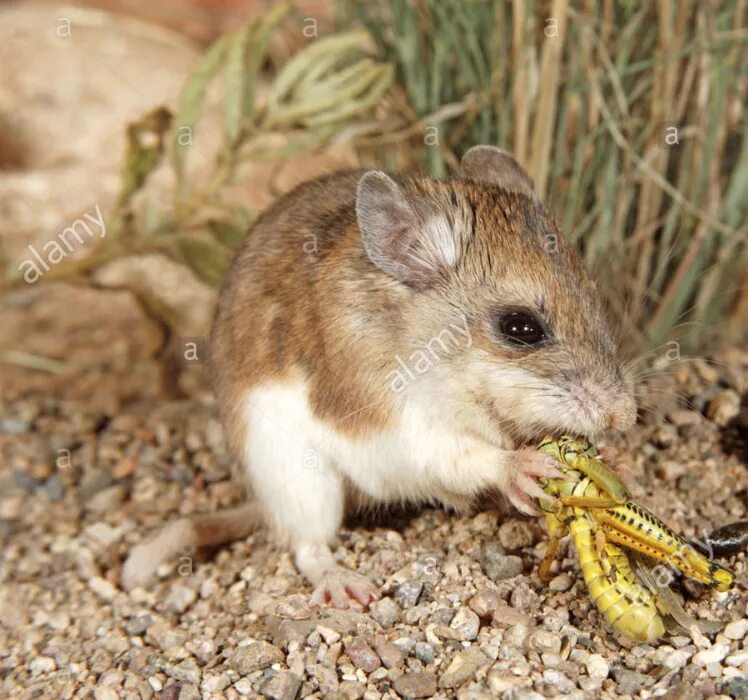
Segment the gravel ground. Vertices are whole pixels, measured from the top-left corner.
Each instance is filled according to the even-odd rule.
[[[240,490],[229,481],[230,464],[209,396],[130,407],[112,416],[86,408],[92,403],[32,396],[6,404],[0,423],[0,536],[3,540],[0,599],[0,695],[11,698],[262,698],[457,698],[461,700],[663,696],[669,698],[748,697],[748,624],[745,593],[748,569],[743,553],[727,562],[737,574],[737,588],[717,595],[689,582],[682,586],[692,615],[726,622],[716,636],[672,636],[655,645],[633,645],[611,633],[589,600],[572,550],[563,547],[551,585],[541,585],[536,572],[547,543],[540,521],[506,515],[494,508],[463,517],[432,509],[391,514],[346,528],[336,553],[340,560],[377,581],[385,597],[368,612],[309,609],[309,589],[286,552],[276,550],[262,532],[204,557],[184,551],[153,588],[125,593],[117,585],[124,554],[160,523],[177,515],[223,507],[241,500]],[[735,350],[710,361],[682,362],[650,385],[645,395],[665,408],[644,415],[641,426],[607,448],[634,497],[687,536],[746,517],[748,502],[748,405],[748,354]]]

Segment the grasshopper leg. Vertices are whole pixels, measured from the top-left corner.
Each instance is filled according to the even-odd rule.
[[[619,504],[616,500],[602,496],[560,496],[559,500],[566,506],[582,508],[611,508]]]
[[[542,583],[546,584],[551,580],[552,576],[550,569],[558,553],[559,544],[562,538],[568,534],[568,529],[566,525],[555,516],[548,517],[549,533],[549,540],[545,555],[539,569],[539,577]]]

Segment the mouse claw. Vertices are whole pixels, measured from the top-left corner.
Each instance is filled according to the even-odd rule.
[[[542,510],[538,506],[534,499],[540,499],[553,503],[553,497],[549,496],[537,482],[537,478],[567,478],[565,473],[559,468],[556,460],[533,449],[523,448],[515,452],[509,466],[509,482],[506,494],[510,501],[517,509],[526,514],[536,516],[542,514]]]
[[[376,586],[365,577],[343,568],[336,568],[325,573],[313,592],[309,602],[314,606],[329,605],[341,609],[353,608],[364,609],[380,598],[380,594]]]

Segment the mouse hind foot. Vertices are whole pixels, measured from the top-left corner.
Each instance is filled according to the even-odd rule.
[[[327,545],[302,544],[296,547],[295,558],[298,568],[310,581],[315,587],[310,599],[311,604],[316,606],[329,605],[338,608],[366,608],[381,597],[377,586],[367,578],[336,563],[331,551]]]

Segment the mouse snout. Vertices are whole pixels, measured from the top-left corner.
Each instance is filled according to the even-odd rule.
[[[637,409],[634,398],[624,393],[613,393],[591,383],[583,380],[570,387],[570,393],[582,413],[592,424],[600,429],[612,428],[616,430],[625,430],[631,427],[636,422]]]
[[[635,402],[632,397],[624,396],[612,402],[609,413],[610,419],[610,427],[616,430],[623,431],[633,426],[636,421],[637,409]]]

